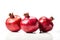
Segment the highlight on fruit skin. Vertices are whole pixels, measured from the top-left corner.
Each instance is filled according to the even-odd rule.
[[[40,33],[48,32],[52,30],[53,29],[53,25],[54,25],[52,21],[55,19],[51,16],[52,17],[48,18],[44,16],[40,17],[42,18],[39,18],[39,25]]]
[[[21,23],[20,21],[21,28],[24,32],[28,33],[32,33],[36,31],[37,30],[39,26],[38,19],[35,17],[30,16],[29,13],[24,13],[24,19],[22,19]]]
[[[20,16],[16,15],[12,14],[14,13],[9,13],[9,17],[7,18],[5,23],[8,30],[12,32],[17,32],[21,29],[20,24],[21,19]]]

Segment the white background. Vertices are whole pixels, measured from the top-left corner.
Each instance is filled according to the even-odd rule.
[[[51,16],[55,17],[54,18],[53,23],[54,23],[54,27],[52,31],[48,32],[51,34],[50,36],[51,38],[51,35],[53,36],[51,40],[60,40],[60,0],[0,0],[0,40],[7,40],[11,37],[12,37],[13,34],[13,36],[17,36],[17,37],[12,38],[11,40],[14,39],[14,40],[16,39],[14,38],[18,38],[16,40],[19,40],[18,34],[19,35],[21,35],[19,33],[22,33],[21,37],[24,33],[23,31],[18,31],[20,32],[16,33],[17,34],[15,35],[15,33],[12,33],[12,35],[11,35],[11,32],[6,28],[5,23],[6,19],[8,18],[8,14],[11,12],[13,12],[13,13],[18,15],[22,18],[23,18],[23,14],[26,12],[29,12],[30,15],[33,16],[37,17],[38,19],[42,16],[45,16],[49,18]],[[41,34],[43,35],[39,36],[42,38],[40,39],[42,40],[44,38],[42,37],[41,36],[44,36],[46,34]],[[47,32],[46,35],[48,37],[48,36]],[[35,34],[35,35],[39,35],[40,34]],[[49,40],[47,39],[49,38],[47,38],[45,39]],[[38,33],[39,29],[37,32]],[[7,37],[7,35],[8,35],[8,36]],[[9,37],[9,35],[10,35],[10,36]]]

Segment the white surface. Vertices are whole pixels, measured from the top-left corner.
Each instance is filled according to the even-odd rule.
[[[23,35],[20,33],[8,33],[6,39],[7,40],[53,40],[53,38],[51,34],[49,33],[37,34],[23,34]],[[44,36],[43,37],[43,35],[44,35]]]
[[[5,21],[8,16],[9,12],[13,12],[14,14],[20,15],[23,18],[23,13],[25,13],[25,12],[29,12],[31,16],[34,16],[38,18],[40,18],[41,16],[47,16],[47,17],[53,16],[56,19],[53,21],[54,22],[54,27],[53,30],[51,32],[49,32],[49,34],[46,33],[46,34],[36,34],[36,36],[39,35],[40,37],[42,36],[41,40],[43,39],[44,40],[43,37],[47,40],[48,39],[50,40],[51,37],[51,35],[53,36],[51,40],[60,40],[60,0],[0,0],[0,40],[7,40],[10,39],[11,37],[13,37],[11,40],[13,39],[15,40],[14,38],[16,38],[17,40],[21,39],[19,37],[21,37],[24,33],[23,31],[20,31],[20,32],[16,33],[16,35],[15,35],[15,33],[12,33],[11,32],[7,30],[6,26],[5,26]],[[44,35],[46,35],[47,36],[47,38]],[[23,34],[20,36],[21,33]],[[37,31],[37,33],[39,32]],[[28,35],[27,33],[26,35]],[[50,35],[50,34],[52,34]],[[40,35],[42,35],[40,36]],[[20,33],[20,34],[19,33]],[[19,36],[18,35],[19,35]],[[15,37],[14,37],[15,36]],[[16,36],[17,36],[17,37]],[[32,37],[33,37],[33,36]],[[23,38],[23,37],[22,37]]]

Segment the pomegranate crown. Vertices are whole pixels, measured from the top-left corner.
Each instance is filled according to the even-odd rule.
[[[10,18],[14,18],[14,14],[13,13],[9,13]]]
[[[28,18],[30,17],[28,12],[23,14],[25,15],[24,16]]]

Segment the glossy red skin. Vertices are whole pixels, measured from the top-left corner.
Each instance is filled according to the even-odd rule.
[[[40,27],[39,25],[40,31],[44,32],[48,32],[48,31],[52,30],[53,26],[53,24],[51,20],[44,16],[39,19]]]
[[[17,32],[21,29],[20,24],[21,18],[17,15],[15,15],[15,18],[7,18],[6,22],[6,26],[8,29],[9,30],[13,32]]]
[[[27,33],[32,33],[37,30],[39,26],[37,18],[33,17],[29,17],[31,18],[26,18],[22,19],[21,24],[20,22],[21,28],[21,29]]]

